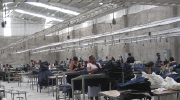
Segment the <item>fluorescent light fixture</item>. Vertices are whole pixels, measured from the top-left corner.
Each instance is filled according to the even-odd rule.
[[[4,30],[4,36],[12,36],[11,29],[11,18],[6,18],[6,21],[7,23],[5,28],[3,28]]]
[[[47,17],[39,14],[29,12],[23,11],[25,10],[16,9],[15,11],[17,12],[26,14],[38,17],[47,19],[52,21],[53,20],[62,22],[63,20],[51,17]]]
[[[69,14],[75,15],[79,15],[80,13],[66,9],[61,8],[49,5],[44,4],[42,3],[28,2],[26,3],[36,6],[45,8],[58,11]]]
[[[7,5],[13,3],[15,2],[13,2],[5,2],[7,3],[2,3]]]
[[[103,5],[103,3],[101,2],[98,4]]]

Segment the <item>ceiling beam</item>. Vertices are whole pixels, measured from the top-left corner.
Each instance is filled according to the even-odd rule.
[[[32,6],[27,10],[31,10],[34,6]],[[25,13],[21,14],[19,18],[21,18],[24,14]],[[26,5],[26,4],[25,3],[25,5]],[[26,9],[25,8],[25,10],[26,10]]]
[[[43,11],[47,9],[48,8],[45,8],[39,12],[38,13],[38,14],[43,12]],[[31,16],[33,17],[29,18],[29,20],[30,20],[36,16]]]
[[[153,2],[156,3],[165,3],[176,4],[180,4],[180,0],[112,0],[115,1],[119,1],[126,2],[124,1],[129,2],[134,2],[138,3],[142,2],[149,3]],[[44,3],[48,3],[48,1],[54,3],[60,3],[58,2],[62,3],[66,3],[70,1],[64,0],[49,0],[51,1],[47,0],[3,0],[3,3],[7,2],[11,2],[9,1],[14,2],[12,1],[17,2],[26,2],[24,1],[29,2],[36,2],[36,1]],[[85,2],[88,3],[92,0],[85,0],[81,0],[81,2]],[[78,3],[79,1],[79,0],[73,0],[74,3]],[[94,0],[92,1],[95,1],[95,2],[100,0]]]
[[[50,5],[63,8],[66,9],[79,12],[80,13],[86,12],[85,11],[85,10],[74,7],[63,4],[60,3],[62,2],[58,3],[53,3],[49,2]]]

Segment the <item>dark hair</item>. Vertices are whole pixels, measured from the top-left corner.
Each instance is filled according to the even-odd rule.
[[[68,58],[67,59],[68,61]]]
[[[78,57],[74,56],[73,59],[74,61],[78,61]]]
[[[90,61],[93,56],[92,54],[90,57],[89,55],[89,59]],[[99,69],[99,66],[96,62],[95,60],[95,64]],[[91,64],[91,61],[90,62]]]
[[[171,61],[174,61],[174,58],[172,57],[171,56],[169,60]]]
[[[115,61],[114,57],[112,57],[112,60]]]
[[[90,57],[89,55],[89,60],[90,60],[93,55],[91,55]]]
[[[170,62],[166,60],[164,61],[164,65],[168,64]]]
[[[157,60],[160,60],[160,57],[158,57]]]
[[[87,62],[89,61],[85,61],[85,64],[89,63]]]
[[[131,53],[128,53],[129,56],[131,56]]]

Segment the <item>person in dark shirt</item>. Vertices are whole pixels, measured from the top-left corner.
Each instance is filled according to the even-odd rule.
[[[84,69],[85,67],[86,69],[88,62],[89,61],[85,61]]]
[[[134,63],[135,61],[134,57],[131,56],[131,53],[128,54],[129,58],[128,56],[126,63]]]
[[[163,62],[159,59],[161,58],[159,56],[155,64],[155,67],[161,67],[163,65],[161,63]]]

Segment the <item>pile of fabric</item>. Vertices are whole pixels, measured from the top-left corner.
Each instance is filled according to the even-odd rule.
[[[137,78],[132,80],[126,83],[119,83],[118,85],[118,89],[116,90],[120,91],[124,91],[131,90],[129,94],[129,92],[127,93],[128,92],[121,93],[120,97],[118,97],[124,100],[137,99],[141,99],[145,97],[147,95],[140,95],[136,93],[150,93],[148,94],[152,96],[153,94],[151,91],[151,87],[150,89],[151,84],[149,80],[148,82],[148,79],[143,77],[139,77]],[[148,96],[148,98],[152,98],[150,97]],[[135,93],[137,94],[132,94]]]
[[[163,79],[164,78],[159,75],[154,74],[156,73],[148,74],[147,74],[143,72],[142,77],[148,78],[151,83],[151,87],[154,88],[164,88],[168,90],[168,89],[173,90],[180,90],[180,83],[178,83],[173,79],[174,78],[177,79],[179,82],[179,78],[180,80],[179,74],[169,75],[170,77],[165,77],[167,78]],[[171,77],[172,77],[173,77],[172,79]]]
[[[159,88],[163,85],[160,85],[165,82],[163,78],[159,75],[157,75],[153,72],[152,74],[147,74],[144,72],[142,72],[142,77],[149,79],[149,80],[151,83],[151,88]]]
[[[128,82],[129,81],[133,78],[134,78],[134,75],[133,70],[131,66],[132,65],[130,65],[126,63],[122,64],[121,65],[122,69],[123,67],[124,77],[124,82]]]
[[[113,61],[110,61],[107,63],[106,64],[102,69],[102,70],[106,75],[109,80],[118,80],[122,78],[122,67],[117,64],[117,63]]]

